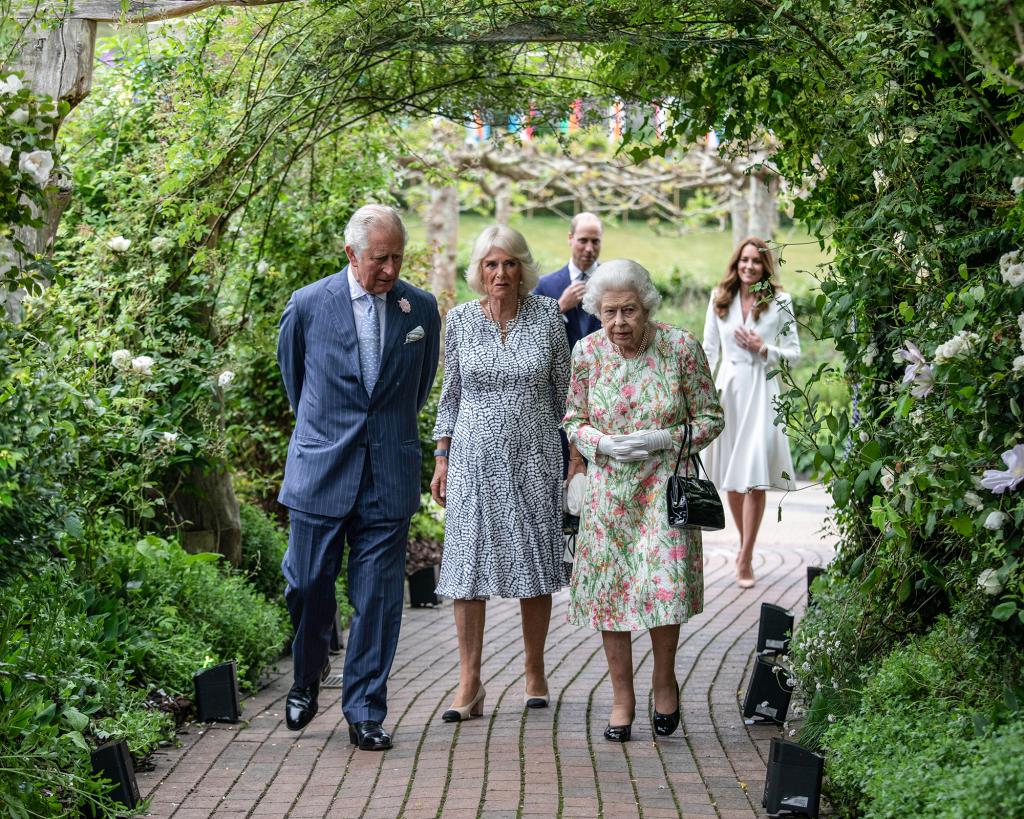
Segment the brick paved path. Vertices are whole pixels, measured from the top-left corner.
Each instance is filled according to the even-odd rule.
[[[520,622],[516,600],[489,604],[483,673],[487,695],[484,718],[450,726],[440,720],[457,684],[457,654],[450,605],[437,609],[406,609],[401,639],[389,686],[389,719],[397,746],[384,754],[355,751],[350,747],[335,688],[321,692],[319,716],[299,735],[286,730],[282,703],[290,683],[290,663],[284,663],[269,685],[244,703],[245,724],[192,726],[179,747],[158,755],[154,771],[138,775],[141,792],[152,797],[151,816],[185,819],[233,814],[282,817],[522,817],[641,817],[711,816],[732,819],[765,815],[760,806],[768,742],[779,728],[745,725],[739,710],[752,660],[761,601],[801,610],[805,601],[806,565],[823,564],[831,558],[833,537],[822,533],[827,496],[816,488],[787,496],[781,524],[775,521],[780,493],[771,493],[755,560],[756,588],[742,591],[733,581],[734,534],[731,525],[722,533],[705,534],[706,611],[682,627],[676,672],[682,688],[682,727],[671,737],[655,740],[649,719],[651,658],[649,638],[643,632],[634,638],[638,707],[632,742],[620,745],[602,739],[612,698],[599,633],[565,624],[565,591],[556,597],[546,659],[553,707],[541,710],[524,710]]]

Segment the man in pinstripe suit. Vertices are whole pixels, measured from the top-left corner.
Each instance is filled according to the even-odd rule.
[[[286,702],[286,723],[291,730],[300,730],[317,714],[320,679],[326,674],[329,642],[336,606],[333,588],[341,565],[344,543],[348,544],[348,591],[354,611],[345,657],[342,705],[352,743],[365,750],[385,750],[393,745],[382,725],[386,715],[386,685],[398,640],[402,609],[405,554],[409,521],[419,504],[420,456],[417,416],[428,396],[438,365],[440,320],[434,296],[399,280],[407,233],[395,209],[367,204],[353,215],[345,230],[347,268],[293,293],[280,323],[278,359],[288,397],[296,418],[279,499],[290,511],[290,538],[282,568],[286,582],[286,599],[295,630],[293,645],[294,681]]]

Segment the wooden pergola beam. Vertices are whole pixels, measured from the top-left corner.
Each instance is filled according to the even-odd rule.
[[[15,11],[15,16],[21,19],[48,19],[59,16],[65,20],[87,20],[98,22],[138,24],[172,19],[189,15],[207,8],[225,6],[249,7],[298,1],[294,0],[129,0],[123,4],[114,0],[76,0],[69,7],[52,2],[26,3]]]

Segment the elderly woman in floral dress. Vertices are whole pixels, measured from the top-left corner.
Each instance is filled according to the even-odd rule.
[[[610,741],[629,741],[635,710],[630,632],[648,628],[654,654],[653,683],[655,733],[664,736],[675,732],[679,722],[679,695],[673,667],[681,624],[703,608],[701,532],[668,527],[665,487],[688,424],[692,430],[692,452],[704,448],[723,429],[723,414],[704,353],[692,333],[650,320],[661,300],[646,270],[634,261],[620,260],[605,263],[589,281],[583,307],[601,320],[602,329],[583,339],[574,351],[565,430],[589,464],[569,602],[569,620],[601,631],[613,690],[613,705],[605,737]],[[570,477],[584,469],[581,459],[570,462]]]

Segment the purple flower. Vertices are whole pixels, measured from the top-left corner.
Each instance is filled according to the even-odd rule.
[[[914,383],[911,393],[914,398],[924,398],[932,391],[934,384],[934,377],[933,372],[917,346],[912,341],[905,341],[906,349],[897,350],[894,355],[895,359],[907,362],[903,379],[903,384]]]
[[[985,470],[981,479],[981,485],[996,494],[1000,494],[1008,490],[1015,490],[1024,480],[1024,444],[1017,444],[1012,449],[1002,453],[1001,457],[1009,469],[1005,471],[993,470]]]

